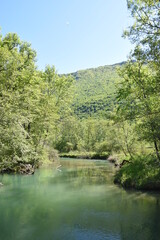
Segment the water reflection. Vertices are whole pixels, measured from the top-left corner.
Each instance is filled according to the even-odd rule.
[[[0,239],[7,240],[26,240],[30,239],[37,240],[45,239],[62,240],[90,240],[100,240],[109,239],[113,240],[126,239],[141,239],[145,240],[160,239],[160,204],[159,206],[160,195],[156,193],[147,194],[142,192],[126,191],[112,184],[112,180],[114,172],[113,166],[104,161],[66,160],[61,160],[61,172],[57,171],[55,167],[51,168],[46,168],[38,170],[34,176],[3,175],[1,178],[5,186],[0,189]]]

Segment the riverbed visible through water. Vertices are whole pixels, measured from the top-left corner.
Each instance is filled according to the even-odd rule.
[[[127,191],[113,184],[114,166],[107,161],[93,160],[61,159],[60,162],[54,164],[49,167],[44,167],[37,170],[33,176],[11,175],[0,175],[0,182],[3,182],[4,186],[0,188],[0,240],[126,240],[160,240],[160,193],[150,193],[134,191]]]

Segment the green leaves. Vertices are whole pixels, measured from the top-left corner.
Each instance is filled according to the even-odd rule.
[[[128,7],[131,13],[131,14],[135,20],[134,24],[126,31],[124,32],[124,36],[130,37],[129,38],[129,39],[138,45],[143,47],[144,54],[146,55],[146,59],[150,61],[150,60],[155,61],[159,55],[160,43],[160,2],[157,0],[128,0],[127,3],[128,3]],[[136,52],[135,55],[137,56]]]
[[[135,49],[128,62],[120,72],[120,76],[124,79],[119,86],[117,93],[117,97],[119,104],[118,111],[119,119],[134,121],[136,122],[136,129],[140,139],[153,143],[158,160],[160,161],[159,151],[160,145],[160,127],[159,123],[160,117],[160,109],[159,82],[160,72],[159,73],[160,62],[160,2],[156,0],[128,0],[127,3],[132,16],[135,20],[134,24],[130,27],[128,31],[125,31],[124,35],[130,38],[132,42],[136,43]]]
[[[45,72],[40,72],[36,70],[35,61],[36,53],[32,49],[30,44],[26,42],[22,42],[16,34],[9,33],[5,37],[1,37],[0,42],[0,154],[0,161],[30,161],[34,162],[43,158],[42,154],[45,147],[48,152],[51,137],[54,133],[53,129],[56,128],[57,120],[63,117],[61,109],[66,111],[67,107],[70,103],[70,95],[73,79],[69,77],[59,77],[56,73],[54,67],[47,66]]]

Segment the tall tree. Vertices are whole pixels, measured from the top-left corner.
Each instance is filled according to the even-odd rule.
[[[129,61],[123,69],[120,74],[124,79],[119,88],[118,93],[119,107],[118,109],[121,114],[125,120],[132,120],[136,121],[138,130],[140,137],[148,141],[153,143],[157,157],[160,163],[160,127],[159,123],[160,119],[160,99],[159,94],[160,86],[159,82],[160,76],[160,69],[159,71],[160,63],[160,2],[157,0],[128,0],[127,3],[132,16],[135,20],[134,24],[126,31],[124,32],[124,36],[129,38],[136,45],[134,50],[130,57]]]
[[[38,71],[35,65],[35,60],[36,54],[34,50],[32,50],[31,45],[20,40],[17,34],[13,33],[10,33],[5,36],[0,36],[0,162],[16,162],[21,161],[26,162],[30,161],[35,162],[42,158],[43,149],[47,138],[52,135],[53,130],[56,125],[56,121],[61,118],[70,102],[70,96],[73,79],[69,77],[61,77],[56,74],[54,67],[46,67],[45,73]]]

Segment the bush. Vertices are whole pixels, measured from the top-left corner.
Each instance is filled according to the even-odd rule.
[[[160,190],[160,169],[156,162],[155,157],[150,155],[145,157],[138,156],[130,163],[128,163],[123,166],[117,172],[115,176],[114,182],[119,184],[123,186],[125,188],[131,188],[147,190]]]

